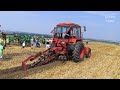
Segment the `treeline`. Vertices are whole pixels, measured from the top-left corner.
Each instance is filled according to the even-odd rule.
[[[12,33],[5,33],[8,35],[16,35],[21,36],[26,35],[35,36],[33,35],[37,36],[41,36],[40,37],[44,36],[46,38],[52,38],[53,36],[54,35],[43,34],[33,33],[21,32],[14,32]]]

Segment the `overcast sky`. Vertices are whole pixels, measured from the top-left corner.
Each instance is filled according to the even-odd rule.
[[[84,37],[89,38],[101,39],[110,40],[119,40],[120,42],[120,12],[118,11],[0,11],[0,23],[1,27],[0,29],[10,30],[13,31],[21,31],[37,33],[44,34],[50,34],[50,31],[53,30],[54,26],[59,23],[64,22],[71,22],[76,23],[83,26],[86,26],[87,30],[84,34]]]

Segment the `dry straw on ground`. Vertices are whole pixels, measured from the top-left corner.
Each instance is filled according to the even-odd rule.
[[[32,49],[29,47],[25,48],[24,50],[17,46],[15,47],[9,47],[9,49],[5,51],[5,54],[9,54],[11,55],[14,53],[18,53],[21,55],[15,56],[10,56],[12,57],[8,60],[10,61],[4,61],[0,66],[0,78],[5,78],[9,79],[13,78],[18,79],[18,78],[25,79],[62,79],[116,79],[120,78],[120,46],[116,46],[116,45],[102,43],[90,42],[89,44],[92,50],[92,54],[91,58],[85,58],[85,60],[81,62],[77,63],[71,62],[73,61],[68,61],[64,63],[60,62],[61,61],[56,61],[49,64],[34,68],[31,69],[27,71],[27,75],[25,76],[23,75],[23,71],[16,70],[16,72],[10,73],[11,68],[14,67],[20,66],[22,61],[28,57],[29,55],[34,53],[37,52],[45,50],[44,48],[36,48]],[[7,70],[3,72],[4,69],[9,69]],[[32,53],[29,53],[30,52]],[[23,53],[25,54],[22,54]]]

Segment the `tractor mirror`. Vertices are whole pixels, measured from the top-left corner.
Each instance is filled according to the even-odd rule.
[[[86,27],[85,26],[81,26],[81,32],[86,32]]]
[[[84,25],[84,32],[86,32],[86,27]]]

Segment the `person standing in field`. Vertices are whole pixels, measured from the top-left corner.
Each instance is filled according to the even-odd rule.
[[[1,36],[0,37],[0,43],[2,43],[3,47],[4,50],[5,48],[5,43],[6,43],[5,39]]]
[[[33,37],[33,42],[34,42],[33,46],[36,47],[36,36]]]
[[[86,47],[88,47],[88,42],[86,42]]]
[[[49,49],[50,48],[50,44],[49,37],[47,41],[46,39],[46,49]]]
[[[33,36],[31,39],[31,46],[33,46],[34,42]]]
[[[36,45],[36,47],[40,48],[41,46],[40,42],[38,41],[40,40],[37,40]]]
[[[3,60],[3,46],[1,42],[0,45],[0,60]]]
[[[23,41],[22,48],[25,48],[25,41]]]
[[[0,59],[3,59],[3,55],[4,45],[4,41],[1,35],[0,37]]]
[[[4,42],[4,50],[6,46],[6,33],[4,32],[2,32],[2,38]]]

